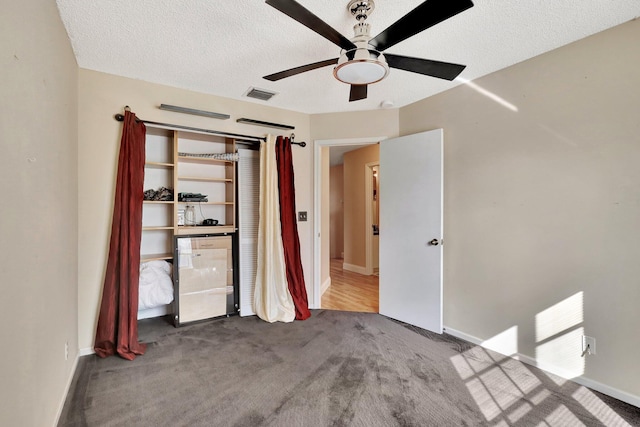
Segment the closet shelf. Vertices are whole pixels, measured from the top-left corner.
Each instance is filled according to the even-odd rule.
[[[180,201],[177,203],[181,204],[185,204],[200,205],[220,205],[233,206],[234,202],[231,201],[227,202],[207,202],[187,201]]]
[[[173,254],[172,254],[166,253],[168,254],[142,254],[141,257],[141,262],[145,262],[157,260],[169,260],[173,259]]]
[[[147,161],[145,164],[146,167],[157,168],[173,168],[174,166],[174,164],[172,163],[156,162]]]
[[[179,176],[177,180],[192,181],[213,182],[233,183],[233,179],[229,178],[215,178],[207,177],[185,176]]]
[[[219,225],[215,226],[178,226],[176,230],[176,235],[208,234],[215,234],[232,233],[236,231],[235,227],[232,225]]]

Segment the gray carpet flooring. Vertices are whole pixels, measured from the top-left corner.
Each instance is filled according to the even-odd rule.
[[[377,314],[314,310],[311,318],[303,322],[269,324],[254,317],[232,317],[176,328],[163,319],[140,320],[140,340],[149,343],[146,355],[128,361],[115,357],[100,359],[92,355],[81,358],[58,426],[515,426],[640,426],[640,409],[447,335],[436,335]]]

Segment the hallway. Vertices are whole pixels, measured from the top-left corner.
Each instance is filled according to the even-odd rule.
[[[371,312],[378,313],[379,309],[379,299],[378,276],[368,276],[348,271],[344,271],[342,268],[343,259],[331,259],[330,264],[330,269],[331,285],[322,296],[321,303],[323,309],[330,309],[347,311],[366,312]]]

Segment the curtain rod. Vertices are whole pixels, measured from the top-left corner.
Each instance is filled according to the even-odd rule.
[[[143,120],[136,117],[136,120],[146,124],[163,126],[185,130],[197,131],[212,134],[239,138],[243,138],[242,142],[249,143],[256,143],[260,141],[266,141],[266,137],[259,137],[255,136],[231,133],[200,128],[158,122]],[[306,147],[306,142],[303,141],[299,142],[294,142],[295,134],[290,134],[290,140],[291,144],[298,145],[302,147]],[[120,122],[124,121],[124,114],[115,114],[114,119]]]
[[[140,121],[146,124],[164,126],[178,129],[196,131],[212,134],[223,136],[242,138],[254,140],[253,142],[266,141],[266,137],[260,137],[249,135],[238,134],[199,128],[180,125],[158,122],[144,120],[136,118],[137,121]],[[116,114],[114,117],[116,120],[121,122],[124,121],[124,114]]]

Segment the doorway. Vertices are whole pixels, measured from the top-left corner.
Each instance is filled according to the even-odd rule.
[[[321,307],[325,309],[377,313],[379,308],[379,281],[378,276],[373,275],[374,263],[377,256],[376,244],[378,235],[374,236],[373,220],[377,229],[377,169],[379,158],[379,144],[373,144],[341,147],[329,147],[329,195],[323,198],[329,204],[329,261],[323,255],[322,264],[328,262],[330,267],[325,289],[321,297]],[[327,211],[324,205],[323,212]]]
[[[386,176],[380,191],[385,195],[385,206],[380,212],[380,275],[379,300],[380,314],[438,333],[442,333],[442,231],[442,213],[443,129],[435,130],[389,139],[381,137],[340,140],[316,140],[314,146],[314,259],[313,308],[321,308],[321,274],[324,245],[328,251],[328,219],[323,213],[322,195],[323,181],[323,161],[322,151],[333,145],[380,142],[380,160],[381,170]]]
[[[366,250],[365,257],[365,269],[367,275],[373,275],[377,276],[379,273],[379,252],[380,198],[380,166],[378,162],[370,162],[365,165],[365,221],[367,231],[365,237],[365,246]]]
[[[315,171],[314,191],[315,195],[314,222],[314,281],[313,295],[314,308],[322,308],[322,294],[335,282],[336,286],[333,290],[337,290],[345,281],[356,284],[360,288],[359,292],[369,293],[373,285],[377,295],[377,283],[378,277],[366,275],[364,248],[365,227],[370,230],[363,217],[358,227],[362,249],[361,259],[355,261],[348,259],[346,263],[335,259],[330,261],[330,229],[331,225],[329,207],[329,154],[331,150],[346,151],[357,149],[367,145],[376,144],[387,137],[372,137],[368,138],[357,138],[315,141],[314,163]],[[357,173],[361,188],[357,198],[361,199],[362,209],[364,217],[365,196],[364,187],[365,172],[361,167]],[[375,304],[365,303],[366,307],[354,308],[354,310],[377,312],[378,300]],[[345,195],[347,205],[352,202],[355,197],[351,195]],[[341,295],[339,299],[345,302]],[[345,227],[349,226],[348,222]]]

